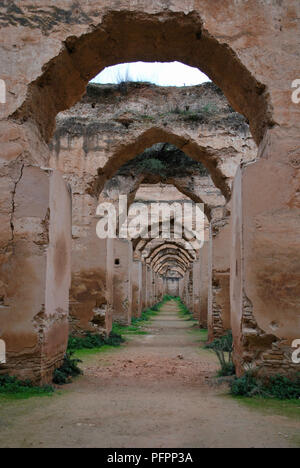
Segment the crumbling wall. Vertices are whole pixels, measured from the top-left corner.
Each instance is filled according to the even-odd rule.
[[[11,221],[12,238],[9,246],[10,254],[6,262],[1,264],[2,301],[0,313],[0,322],[1,338],[6,342],[6,362],[4,370],[24,378],[30,378],[36,382],[48,382],[51,378],[53,370],[62,362],[68,339],[68,320],[71,250],[71,201],[69,191],[60,174],[52,170],[43,170],[34,166],[23,166],[14,188]]]
[[[247,222],[244,217],[245,212],[243,208],[244,203],[248,204],[251,200],[254,208],[262,205],[262,200],[256,199],[256,195],[252,198],[248,192],[246,201],[243,180],[247,171],[241,169],[237,174],[234,184],[232,220],[231,265],[231,320],[234,337],[235,355],[235,362],[239,376],[247,369],[252,368],[261,373],[274,374],[282,372],[289,374],[298,371],[298,365],[292,362],[292,342],[297,338],[300,328],[300,315],[294,302],[288,301],[295,283],[289,283],[285,279],[276,284],[279,291],[274,290],[274,285],[270,278],[277,278],[272,268],[278,259],[278,254],[282,261],[282,275],[293,266],[293,242],[290,247],[289,259],[283,259],[280,254],[280,246],[278,252],[269,256],[269,275],[264,277],[261,273],[258,278],[269,278],[263,291],[261,284],[254,280],[247,262],[247,256],[251,255],[248,249],[242,249],[245,244],[244,238],[249,235],[247,231]],[[285,214],[280,212],[276,214],[274,221],[269,219],[269,234],[265,241],[265,252],[269,251],[268,243],[272,236],[275,229],[280,232],[282,242],[286,244],[293,234],[286,230],[283,222],[278,226],[273,224],[281,216],[285,219]],[[284,295],[285,310],[280,310],[278,294]],[[252,292],[256,290],[255,300],[257,309],[245,291]],[[266,294],[268,295],[267,305],[262,310],[262,301]],[[257,217],[257,228],[263,221],[263,215],[261,218]],[[256,258],[256,262],[262,262],[262,258]]]

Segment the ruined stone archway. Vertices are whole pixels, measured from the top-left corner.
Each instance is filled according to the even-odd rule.
[[[163,256],[163,255],[168,254],[170,253],[175,254],[188,265],[193,261],[191,259],[184,249],[182,249],[178,247],[169,247],[165,246],[165,248],[161,249],[157,252],[155,252],[154,256],[147,262],[145,263],[149,263],[151,266],[156,264]]]
[[[155,272],[157,271],[157,270],[164,261],[169,260],[173,260],[176,262],[186,270],[188,267],[190,263],[185,260],[185,258],[174,250],[173,253],[166,253],[161,255],[157,260],[152,263],[152,267]]]
[[[235,109],[247,116],[257,142],[261,141],[266,128],[272,126],[271,111],[265,86],[255,78],[254,69],[250,72],[237,55],[233,48],[214,37],[205,28],[200,14],[195,11],[185,14],[179,11],[150,12],[126,11],[121,7],[121,11],[102,12],[101,22],[86,16],[86,30],[78,34],[65,33],[60,50],[47,59],[43,56],[44,62],[39,64],[43,71],[37,79],[29,83],[27,97],[20,107],[16,106],[14,118],[25,120],[34,119],[44,137],[49,140],[53,132],[55,116],[61,111],[70,107],[81,98],[89,80],[105,67],[119,63],[134,61],[168,61],[177,60],[199,68],[211,78],[224,92]],[[48,108],[48,113],[41,113],[41,108]],[[92,21],[93,24],[92,32],[87,31]],[[123,43],[126,36],[126,45]],[[155,41],[149,39],[155,37]]]
[[[208,170],[215,185],[222,193],[228,201],[231,196],[231,191],[232,179],[236,173],[233,171],[231,176],[227,176],[225,171],[222,168],[222,161],[227,152],[229,160],[232,156],[233,162],[238,153],[234,148],[225,149],[227,148],[216,149],[200,146],[197,142],[186,136],[173,133],[172,129],[168,129],[157,127],[153,127],[141,132],[139,135],[130,136],[126,144],[119,144],[117,149],[102,168],[98,170],[98,175],[88,192],[98,194],[103,190],[105,182],[112,177],[115,172],[124,164],[132,159],[146,149],[157,143],[166,142],[176,146],[193,159],[202,163]],[[235,163],[237,169],[240,162],[240,158]]]
[[[177,246],[177,245],[188,251],[190,256],[195,259],[196,255],[196,250],[194,246],[186,240],[182,239],[182,240],[178,239],[174,240],[161,239],[161,240],[149,238],[150,239],[142,239],[144,240],[139,239],[137,244],[135,244],[134,254],[136,259],[140,259],[145,251],[146,252],[145,259],[149,257],[153,251],[165,245]]]
[[[192,262],[195,257],[195,256],[191,254],[191,252],[184,248],[180,242],[176,243],[178,242],[168,243],[169,242],[163,243],[161,240],[159,245],[155,245],[152,249],[150,248],[148,255],[143,257],[145,260],[151,263],[154,258],[155,258],[156,254],[163,250],[163,249],[170,248],[177,249],[180,251]]]
[[[10,116],[17,121],[1,122],[5,146],[4,161],[9,161],[2,174],[8,178],[4,185],[3,228],[4,264],[14,265],[12,274],[22,268],[23,259],[30,257],[30,248],[20,251],[19,236],[25,236],[20,226],[27,225],[13,214],[16,188],[25,173],[23,165],[47,161],[48,151],[37,130],[38,127],[45,139],[50,137],[56,113],[77,100],[89,78],[104,66],[122,60],[178,59],[201,68],[222,88],[234,107],[244,113],[249,120],[257,142],[265,136],[259,155],[264,157],[255,164],[240,170],[240,182],[236,187],[234,224],[238,229],[233,236],[239,240],[234,247],[233,270],[237,263],[242,267],[233,278],[233,290],[237,293],[231,298],[236,319],[234,325],[237,350],[243,347],[240,331],[249,311],[259,325],[252,332],[271,334],[276,310],[276,338],[288,341],[288,347],[294,335],[297,316],[299,281],[299,243],[295,234],[299,231],[298,181],[297,170],[299,123],[299,108],[290,102],[290,84],[297,74],[295,28],[291,18],[299,18],[299,3],[293,0],[271,6],[255,0],[247,5],[247,15],[244,15],[244,3],[228,6],[226,2],[217,7],[209,0],[204,0],[200,7],[191,6],[175,1],[163,11],[156,5],[140,4],[129,11],[127,3],[120,2],[115,12],[106,3],[96,13],[90,4],[84,5],[76,12],[64,7],[62,17],[53,11],[41,8],[45,4],[38,2],[31,10],[26,2],[12,22],[6,11],[6,5],[1,6],[1,19],[4,37],[8,39],[4,49],[5,60],[13,62],[16,47],[22,48],[18,63],[14,65],[8,80],[9,99],[3,116]],[[31,324],[46,302],[42,284],[36,294],[38,298],[31,313],[24,311]],[[45,254],[41,254],[39,266],[31,265],[34,279],[44,277]],[[53,367],[60,357],[45,359],[45,367]],[[35,247],[40,240],[39,235],[30,237],[28,244]],[[286,278],[291,279],[292,287],[287,290],[281,287]],[[28,71],[28,57],[33,57],[32,69]],[[17,33],[22,32],[17,40],[11,40],[16,29]],[[27,33],[36,32],[38,37],[31,40]],[[43,243],[47,243],[47,228],[43,232]],[[11,316],[20,309],[13,304]],[[44,216],[39,218],[39,225],[48,219]],[[6,292],[12,290],[14,285],[8,283]],[[42,322],[50,328],[56,329],[54,324]],[[12,131],[16,131],[14,141],[10,140]],[[278,319],[285,316],[285,327]],[[11,225],[12,217],[15,228],[12,235]],[[27,211],[26,222],[33,214]],[[7,252],[14,256],[7,260]],[[261,351],[259,359],[265,361]],[[129,38],[124,47],[124,37]],[[272,292],[266,297],[265,290]],[[41,171],[41,180],[45,174]]]

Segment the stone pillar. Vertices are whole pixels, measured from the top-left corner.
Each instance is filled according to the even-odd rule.
[[[180,278],[179,283],[179,296],[183,301],[184,295],[184,278]]]
[[[165,294],[164,282],[164,278],[160,275],[159,276],[159,283],[160,287],[159,290],[160,294],[159,301],[160,301],[164,298]]]
[[[96,234],[96,227],[97,219],[91,217],[90,224],[83,226],[73,226],[72,268],[72,280],[70,292],[70,319],[71,331],[73,335],[81,335],[87,332],[96,333],[105,333],[109,327],[110,318],[106,316],[107,312],[106,283],[106,270],[107,240],[98,238]]]
[[[211,226],[210,224],[209,232],[208,253],[208,311],[207,320],[208,330],[212,330],[213,328],[213,306],[212,279],[212,260],[213,256],[212,245],[212,231]]]
[[[131,283],[132,273],[132,243],[126,240],[116,239],[108,239],[108,246],[109,251],[107,255],[108,260],[107,265],[107,284],[108,296],[107,294],[108,307],[112,316],[112,320],[122,324],[127,325],[131,322],[132,304],[132,287]]]
[[[157,275],[153,270],[152,273],[152,281],[153,287],[152,285],[153,300],[153,304],[155,304],[159,301],[157,299],[158,293],[158,286],[157,282],[158,280]]]
[[[193,273],[191,269],[188,269],[187,272],[187,277],[186,298],[186,304],[188,308],[188,309],[192,311],[193,303],[192,305],[193,291],[193,277],[192,273]]]
[[[300,165],[299,145],[291,140],[291,134],[286,130],[278,128],[265,137],[264,148],[264,157],[254,164],[242,168],[237,174],[234,182],[232,220],[231,298],[231,318],[234,337],[234,357],[238,375],[242,374],[247,367],[257,367],[261,373],[274,374],[299,372],[299,365],[292,361],[293,341],[300,338],[300,239],[299,169]]]
[[[133,261],[132,266],[132,316],[135,317],[139,317],[141,310],[139,309],[141,309],[140,305],[142,300],[142,265],[141,261]]]
[[[146,267],[146,299],[145,303],[147,309],[148,308],[151,306],[151,292],[152,284],[151,273],[151,269],[147,264]]]
[[[187,270],[185,274],[184,281],[184,288],[183,292],[184,298],[184,302],[187,307],[189,307],[189,270]]]
[[[155,272],[151,269],[152,281],[152,305],[155,305],[157,303],[156,296],[156,281],[157,281]]]
[[[154,305],[153,294],[153,271],[151,267],[149,267],[148,275],[149,277],[148,285],[149,292],[148,307],[152,307],[153,303]]]
[[[22,378],[29,378],[35,383],[51,383],[53,371],[61,365],[68,341],[68,317],[71,262],[71,199],[69,191],[59,172],[52,170],[43,170],[38,167],[26,166],[22,170],[13,192],[13,209],[11,215],[11,244],[1,258],[0,271],[1,275],[0,290],[0,337],[6,344],[6,363],[3,371]]]
[[[225,334],[231,328],[230,313],[230,247],[231,231],[229,221],[227,224],[218,231],[212,239],[212,314],[209,326],[209,339],[210,341]]]
[[[200,295],[201,285],[200,281],[201,273],[201,265],[200,258],[197,258],[194,262],[192,268],[193,268],[192,272],[193,282],[193,291],[192,306],[193,316],[199,323],[200,325]]]
[[[199,253],[200,271],[200,276],[199,280],[200,286],[200,307],[199,320],[200,328],[207,328],[208,324],[208,303],[209,285],[211,286],[209,279],[211,275],[211,270],[212,266],[209,262],[209,258],[210,242],[209,240],[205,241],[203,246]]]
[[[164,294],[163,279],[161,275],[157,274],[156,275],[156,302],[161,302],[161,301],[163,298]]]
[[[147,267],[145,263],[146,262],[142,262],[142,289],[140,306],[139,313],[139,317],[143,311],[144,310],[146,309],[147,288]]]
[[[163,278],[163,294],[164,296],[168,294],[167,285],[167,280],[165,276]]]

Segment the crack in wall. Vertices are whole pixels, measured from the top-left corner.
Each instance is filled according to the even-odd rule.
[[[23,175],[25,164],[23,163],[21,167],[20,174],[14,185],[14,188],[12,194],[12,206],[10,219],[11,235],[11,242],[14,242],[15,232],[14,224],[13,219],[15,211],[16,206],[15,203],[15,199],[17,188],[17,187],[23,176]]]

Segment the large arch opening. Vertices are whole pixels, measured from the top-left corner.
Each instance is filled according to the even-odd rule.
[[[254,76],[242,63],[232,49],[210,35],[203,25],[203,21],[197,13],[184,14],[167,12],[154,14],[124,11],[105,14],[101,23],[94,30],[79,37],[67,37],[58,55],[44,65],[41,76],[29,85],[29,90],[24,103],[13,113],[12,117],[23,121],[33,119],[45,139],[49,141],[55,128],[55,118],[58,113],[71,107],[83,96],[88,82],[107,66],[131,61],[178,61],[198,68],[222,89],[232,106],[246,117],[249,122],[254,137],[257,143],[261,141],[266,130],[273,125],[266,86],[258,81]]]

